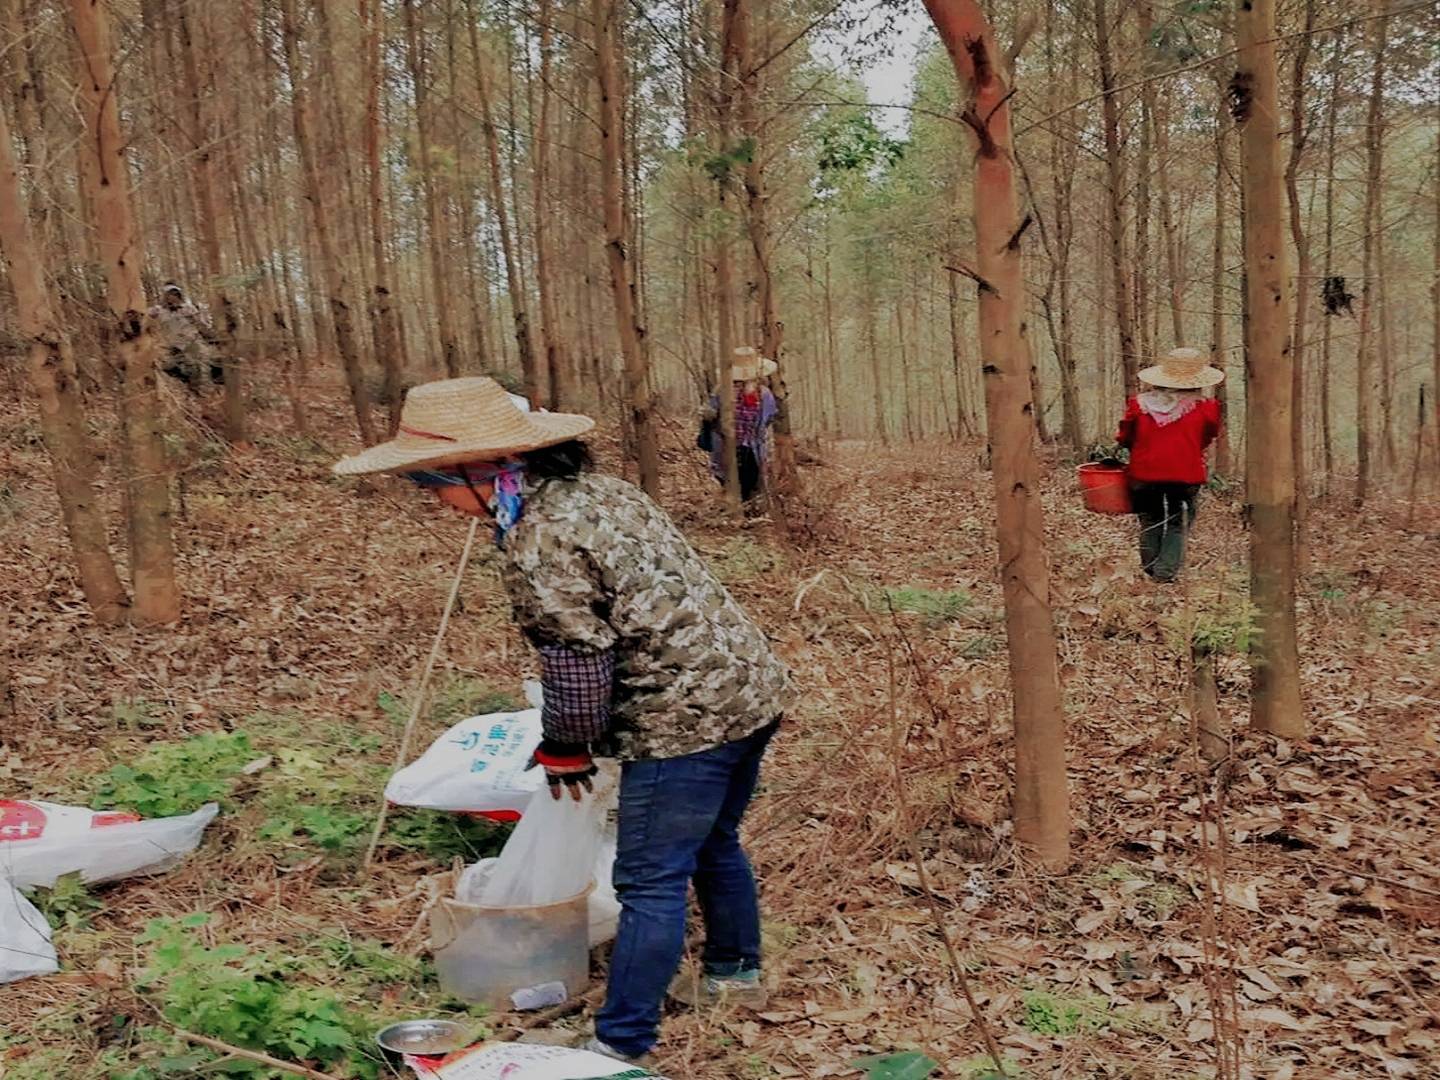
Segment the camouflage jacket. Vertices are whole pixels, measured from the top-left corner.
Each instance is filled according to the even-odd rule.
[[[162,303],[154,305],[149,309],[149,314],[159,330],[166,348],[200,359],[209,358],[214,351],[211,342],[213,334],[205,316],[193,302],[186,300],[178,307],[173,309]]]
[[[788,673],[763,634],[695,552],[668,516],[637,487],[616,478],[587,473],[574,480],[545,480],[528,494],[524,515],[505,540],[502,573],[519,624],[533,643],[583,653],[614,652],[611,740],[618,757],[625,759],[676,757],[708,749],[746,737],[780,716],[790,693]]]

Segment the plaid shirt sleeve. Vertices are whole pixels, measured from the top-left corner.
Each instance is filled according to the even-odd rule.
[[[539,649],[542,662],[542,686],[543,690],[542,727],[545,738],[555,744],[594,744],[603,738],[609,727],[614,668],[613,648],[591,653],[581,653],[558,645],[542,645]]]

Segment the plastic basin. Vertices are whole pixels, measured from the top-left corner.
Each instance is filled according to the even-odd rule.
[[[580,894],[560,902],[541,906],[497,908],[467,904],[443,897],[430,912],[430,938],[439,982],[445,991],[465,1001],[483,1004],[499,1012],[515,1009],[514,993],[549,983],[562,983],[569,997],[579,995],[589,982],[589,899],[593,885]]]
[[[1124,467],[1097,463],[1088,463],[1078,467],[1077,475],[1086,509],[1096,513],[1111,515],[1125,515],[1133,512],[1129,488]]]

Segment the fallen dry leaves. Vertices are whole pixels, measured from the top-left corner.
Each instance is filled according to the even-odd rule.
[[[1203,828],[1226,841],[1224,964],[1234,972],[1243,1062],[1255,1078],[1440,1077],[1440,774],[1436,757],[1440,704],[1440,550],[1433,504],[1407,534],[1380,508],[1364,521],[1332,506],[1314,540],[1314,573],[1302,595],[1304,680],[1314,737],[1297,744],[1245,733],[1245,667],[1235,658],[1220,662],[1221,710],[1238,732],[1234,757],[1214,773],[1194,770],[1185,715],[1185,669],[1164,627],[1177,606],[1197,602],[1198,588],[1161,592],[1136,578],[1128,523],[1083,514],[1062,465],[1047,476],[1046,503],[1070,733],[1076,866],[1067,876],[1044,876],[1015,856],[1006,818],[1010,707],[986,476],[972,447],[824,448],[806,476],[814,506],[802,551],[779,543],[764,523],[747,525],[741,543],[779,559],[754,573],[716,520],[707,479],[678,434],[667,455],[668,505],[704,550],[730,554],[733,587],[779,641],[805,693],[775,751],[750,826],[766,897],[773,1002],[761,1015],[678,1013],[668,1020],[660,1063],[675,1078],[854,1076],[851,1059],[897,1049],[924,1049],[953,1078],[979,1075],[981,1041],[950,977],[896,818],[889,751],[886,651],[900,654],[902,716],[911,726],[904,769],[933,885],[1005,1056],[1032,1077],[1205,1077],[1216,1034],[1205,979]],[[0,429],[10,493],[0,525],[5,691],[15,708],[0,745],[0,794],[44,796],[63,775],[104,771],[128,745],[225,727],[265,709],[350,725],[392,753],[394,731],[375,705],[380,691],[405,692],[433,632],[463,527],[395,485],[362,496],[326,477],[327,458],[280,437],[278,408],[254,455],[204,458],[188,467],[177,535],[187,614],[178,626],[155,633],[91,625],[64,557],[43,458],[21,415]],[[228,860],[236,840],[221,821],[195,859],[168,876],[106,889],[103,925],[132,932],[155,914],[223,910],[226,933],[263,946],[310,927],[340,926],[407,946],[429,892],[414,863],[396,858],[369,880],[330,881],[321,862],[286,867]],[[515,686],[530,663],[486,568],[477,568],[446,647],[445,669]],[[55,1018],[93,1016],[100,972],[0,988],[15,1046],[74,1038]],[[908,653],[885,616],[866,616],[857,598],[882,585],[966,591],[973,601],[957,619],[933,625],[902,615]],[[1216,580],[1244,562],[1237,508],[1212,500],[1204,508],[1188,581]],[[143,699],[160,708],[160,729],[116,733],[115,707]],[[316,420],[341,433],[344,417],[335,409]]]

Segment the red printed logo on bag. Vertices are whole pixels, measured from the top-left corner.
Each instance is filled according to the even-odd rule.
[[[115,811],[96,812],[92,817],[90,828],[95,829],[104,827],[134,823],[142,820],[139,815],[131,813]]]
[[[0,842],[38,839],[45,829],[46,815],[44,811],[30,803],[5,800],[0,800]]]

